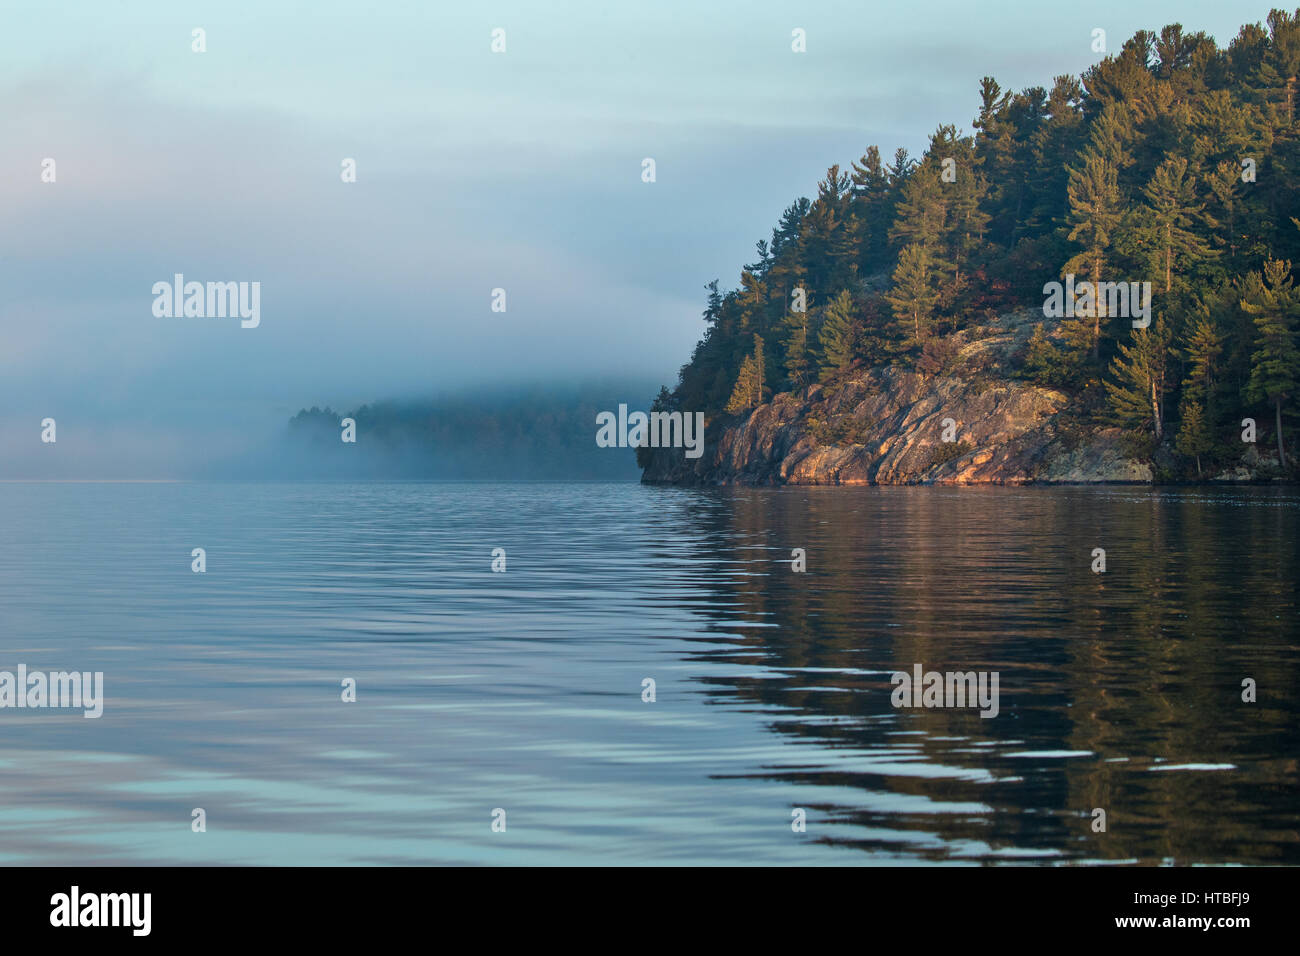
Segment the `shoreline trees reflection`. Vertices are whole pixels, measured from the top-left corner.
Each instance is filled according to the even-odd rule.
[[[752,776],[825,787],[825,803],[809,806],[808,839],[925,859],[1300,864],[1300,803],[1297,798],[1300,710],[1296,701],[1300,499],[1285,489],[1185,491],[1114,489],[787,488],[714,490],[719,507],[692,509],[702,534],[726,557],[707,629],[727,642],[692,656],[738,667],[740,676],[708,677],[708,693],[717,703],[757,710],[790,746],[808,748],[797,769],[754,768]],[[1001,713],[990,721],[969,710],[893,709],[889,675],[919,663],[936,670],[1001,672]],[[1090,570],[1093,547],[1107,550],[1107,572]],[[792,548],[807,549],[807,572],[791,570]],[[1241,700],[1245,677],[1259,684],[1256,703]],[[1093,832],[1093,809],[1106,810],[1106,832]]]

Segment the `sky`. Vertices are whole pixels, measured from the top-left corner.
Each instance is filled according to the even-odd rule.
[[[1263,20],[1268,5],[1185,2],[866,2],[436,2],[97,0],[43,4],[0,2],[0,478],[185,476],[267,440],[298,408],[430,395],[499,384],[609,380],[672,382],[703,329],[704,284],[717,277],[729,288],[791,200],[811,194],[830,163],[846,166],[871,144],[919,152],[940,122],[969,131],[984,74],[1015,90],[1085,70],[1103,56],[1092,49],[1094,28],[1105,29],[1111,52],[1135,31],[1177,21],[1226,45],[1244,22]],[[260,325],[243,329],[238,319],[155,316],[153,286],[181,272],[187,280],[260,282]],[[57,444],[40,442],[42,418],[57,420]],[[806,53],[791,51],[794,29],[806,31]],[[493,289],[505,289],[505,312],[491,311]],[[341,181],[343,160],[355,160],[356,182]],[[655,182],[642,181],[643,159],[655,160]],[[505,52],[492,52],[492,30],[504,30]],[[54,159],[55,182],[42,182],[44,160]],[[194,52],[194,30],[202,28],[207,51]]]

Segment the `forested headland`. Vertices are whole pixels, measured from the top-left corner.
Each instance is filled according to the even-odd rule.
[[[1032,308],[1040,315],[1002,375],[1068,396],[1056,430],[1122,429],[1129,455],[1156,463],[1153,474],[1172,480],[1204,478],[1242,461],[1245,418],[1256,421],[1258,474],[1296,477],[1295,416],[1300,373],[1300,292],[1293,283],[1300,263],[1300,15],[1274,9],[1264,23],[1244,25],[1227,46],[1175,24],[1136,34],[1080,76],[1057,76],[1047,85],[1010,92],[989,76],[979,82],[980,105],[968,132],[951,123],[938,125],[921,157],[869,147],[846,167],[831,165],[813,197],[792,201],[731,290],[709,282],[703,336],[673,389],[661,389],[656,409],[704,410],[715,429],[734,426],[782,392],[820,401],[863,369],[893,368],[938,381],[959,366],[959,352],[999,315]],[[1151,283],[1150,324],[1143,329],[1105,304],[1059,319],[1043,315],[1046,284],[1069,277],[1075,282]],[[853,441],[821,430],[817,443]],[[643,466],[656,456],[642,448]]]

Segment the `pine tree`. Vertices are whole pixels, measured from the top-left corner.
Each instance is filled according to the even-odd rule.
[[[808,351],[808,327],[807,320],[808,312],[788,312],[783,321],[787,332],[783,365],[792,388],[801,388],[808,383],[810,376],[810,363]]]
[[[711,324],[716,322],[721,318],[723,298],[719,288],[719,279],[714,279],[705,286],[709,293],[706,309],[703,314],[705,321]]]
[[[953,264],[955,284],[961,282],[963,269],[969,271],[973,259],[984,246],[990,217],[983,207],[988,200],[989,187],[981,168],[982,162],[973,149],[969,137],[955,142],[952,150],[956,165],[956,182],[943,184],[951,191],[950,220],[948,227],[948,257]]]
[[[900,146],[895,152],[894,160],[887,171],[890,184],[895,190],[899,190],[911,175],[915,168],[915,163],[909,156],[908,151]]]
[[[892,276],[893,288],[885,296],[905,334],[910,334],[911,344],[921,344],[929,334],[935,307],[938,301],[938,291],[931,258],[925,246],[919,243],[906,246],[900,255],[899,262]]]
[[[1083,370],[1079,358],[1078,350],[1070,348],[1063,349],[1054,344],[1042,325],[1038,323],[1027,344],[1024,367],[1031,380],[1046,386],[1072,386],[1077,384]]]
[[[736,414],[751,409],[762,403],[765,391],[764,382],[764,366],[763,341],[758,335],[754,335],[754,351],[743,359],[737,380],[725,409],[728,414]]]
[[[1134,132],[1136,125],[1132,111],[1122,103],[1112,102],[1106,104],[1089,128],[1087,152],[1099,158],[1118,174],[1132,167],[1137,162],[1133,154]]]
[[[728,414],[736,414],[753,408],[755,404],[754,394],[756,390],[757,374],[753,355],[747,355],[742,362],[739,374],[725,409]]]
[[[820,377],[823,381],[848,368],[854,359],[860,330],[855,317],[852,296],[848,290],[844,290],[825,307],[818,336],[818,347],[820,355]]]
[[[766,240],[758,240],[756,243],[756,250],[759,256],[758,260],[753,264],[745,266],[743,271],[751,272],[757,277],[762,278],[766,273],[772,262],[772,255]]]
[[[927,156],[926,161],[914,170],[902,186],[895,221],[889,232],[891,241],[902,247],[912,245],[924,248],[930,268],[945,271],[954,266],[941,258],[948,244],[952,196],[941,179],[942,169],[937,159]]]
[[[752,318],[761,313],[767,304],[767,286],[760,278],[748,269],[741,272],[741,287],[738,291],[737,303],[743,315]]]
[[[1180,428],[1175,441],[1175,447],[1180,454],[1195,458],[1198,478],[1202,473],[1200,456],[1210,451],[1213,446],[1212,435],[1206,422],[1202,407],[1197,401],[1185,399],[1182,404]]]
[[[981,81],[979,114],[973,124],[978,133],[976,153],[984,174],[997,186],[991,190],[992,205],[999,210],[1006,210],[1013,190],[1017,191],[1021,180],[1013,173],[1017,146],[1015,125],[1006,117],[1012,94],[1003,91],[992,76],[984,76]]]
[[[1161,164],[1143,191],[1147,201],[1143,216],[1152,228],[1157,264],[1163,275],[1165,292],[1171,291],[1175,260],[1184,269],[1196,262],[1210,257],[1215,253],[1209,245],[1193,228],[1198,225],[1215,225],[1205,212],[1203,204],[1197,200],[1195,189],[1196,178],[1188,173],[1188,160],[1181,156],[1169,156]]]
[[[1263,89],[1265,100],[1271,108],[1275,123],[1282,127],[1289,127],[1294,123],[1297,74],[1300,70],[1300,45],[1297,41],[1297,23],[1295,17],[1283,10],[1273,9],[1267,18],[1270,34],[1270,40],[1265,57],[1258,70],[1256,80]]]
[[[850,175],[840,172],[838,164],[828,168],[826,178],[818,184],[819,194],[802,223],[804,247],[808,263],[808,270],[813,290],[821,294],[830,294],[835,290],[853,285],[856,279],[858,254],[859,228],[851,209]]]
[[[1027,226],[1033,207],[1033,180],[1035,172],[1035,136],[1046,123],[1047,93],[1042,87],[1031,87],[1015,95],[1004,94],[992,104],[992,111],[986,115],[984,96],[994,90],[985,88],[982,80],[980,116],[976,123],[979,133],[976,141],[981,173],[989,185],[989,193],[983,204],[990,217],[988,235],[990,242],[1007,249],[1029,233]]]
[[[1062,273],[1086,274],[1094,284],[1102,282],[1105,258],[1113,243],[1115,230],[1121,222],[1122,208],[1115,167],[1090,148],[1084,152],[1083,166],[1070,169],[1067,191],[1069,199],[1069,220],[1073,224],[1067,238],[1071,241],[1080,243],[1084,248],[1064,265]],[[1105,312],[1105,304],[1099,300],[1093,311],[1092,355],[1095,361],[1099,353],[1101,320]]]
[[[1080,103],[1083,93],[1077,79],[1070,76],[1056,76],[1044,107],[1044,119],[1032,136],[1032,141],[1028,188],[1028,213],[1023,228],[1030,235],[1042,235],[1063,221],[1068,212],[1067,193],[1069,169],[1062,158],[1074,155],[1084,127]]]
[[[1193,322],[1185,335],[1183,353],[1189,365],[1188,373],[1183,382],[1185,398],[1200,403],[1209,421],[1214,423],[1215,388],[1218,365],[1223,349],[1223,339],[1207,314],[1201,314]]]
[[[1251,273],[1243,285],[1244,296],[1239,303],[1244,312],[1252,317],[1259,337],[1252,355],[1252,367],[1246,391],[1247,400],[1253,402],[1269,401],[1274,404],[1279,463],[1284,469],[1287,465],[1282,430],[1282,404],[1295,393],[1300,380],[1300,353],[1296,341],[1296,320],[1297,302],[1290,274],[1290,261],[1269,260],[1264,266],[1263,273]]]
[[[1149,328],[1133,330],[1133,345],[1118,344],[1118,354],[1110,367],[1115,380],[1106,382],[1106,391],[1117,422],[1124,427],[1133,428],[1151,426],[1157,442],[1163,438],[1164,396],[1167,390],[1167,366],[1169,335],[1162,320],[1157,318]]]
[[[1227,249],[1229,268],[1235,262],[1241,239],[1237,232],[1237,222],[1241,203],[1239,166],[1230,160],[1224,160],[1207,173],[1206,185],[1217,211],[1217,222],[1219,226],[1215,238],[1216,243]]]
[[[1227,253],[1225,266],[1230,272],[1237,264],[1237,255],[1262,256],[1265,247],[1253,217],[1249,215],[1252,204],[1245,193],[1249,187],[1242,180],[1243,158],[1262,159],[1273,145],[1271,128],[1260,106],[1243,100],[1228,90],[1210,90],[1197,100],[1197,108],[1190,116],[1193,133],[1188,169],[1198,171],[1208,194],[1206,198],[1215,224],[1214,243]]]
[[[793,290],[798,287],[806,288],[805,245],[803,238],[803,224],[812,204],[806,197],[802,197],[784,210],[778,224],[773,230],[769,250],[772,260],[765,274],[764,279],[773,296],[780,296],[783,309],[789,308]]]
[[[858,242],[860,270],[870,274],[883,264],[886,251],[888,228],[891,216],[889,175],[882,163],[879,149],[872,145],[860,160],[852,164],[852,213],[859,229]]]

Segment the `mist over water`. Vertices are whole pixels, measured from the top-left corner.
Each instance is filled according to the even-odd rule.
[[[647,410],[661,384],[646,377],[484,385],[428,394],[391,396],[355,402],[307,402],[277,412],[274,406],[214,423],[199,414],[186,424],[165,421],[176,409],[142,422],[111,424],[61,414],[55,421],[54,442],[43,442],[42,418],[12,425],[9,434],[0,423],[0,443],[8,449],[0,459],[0,480],[442,480],[631,480],[640,476],[634,449],[609,450],[597,446],[597,413],[624,405]],[[343,440],[342,419],[352,418],[351,442]]]
[[[103,670],[106,701],[100,720],[53,709],[0,711],[0,861],[7,863],[561,863],[1300,862],[1296,683],[1299,498],[1293,489],[1003,488],[672,489],[610,484],[247,483],[11,484],[0,502],[0,626],[10,637],[0,668]],[[1000,673],[1000,714],[892,707],[890,675],[919,663],[927,670],[988,670]],[[1091,832],[1095,807],[1110,808],[1108,833]],[[1092,547],[1107,549],[1107,573],[1091,573]],[[207,572],[190,572],[193,547],[207,549]],[[807,550],[807,572],[791,571],[791,548]],[[792,809],[807,810],[807,833],[791,832]],[[1241,681],[1257,680],[1258,702],[1242,703]],[[207,833],[190,832],[195,807],[207,811]],[[507,572],[491,572],[492,549],[506,549]],[[340,682],[356,679],[357,702],[342,703]],[[508,812],[506,833],[489,829],[496,807]],[[645,677],[656,680],[656,702],[641,701]]]

